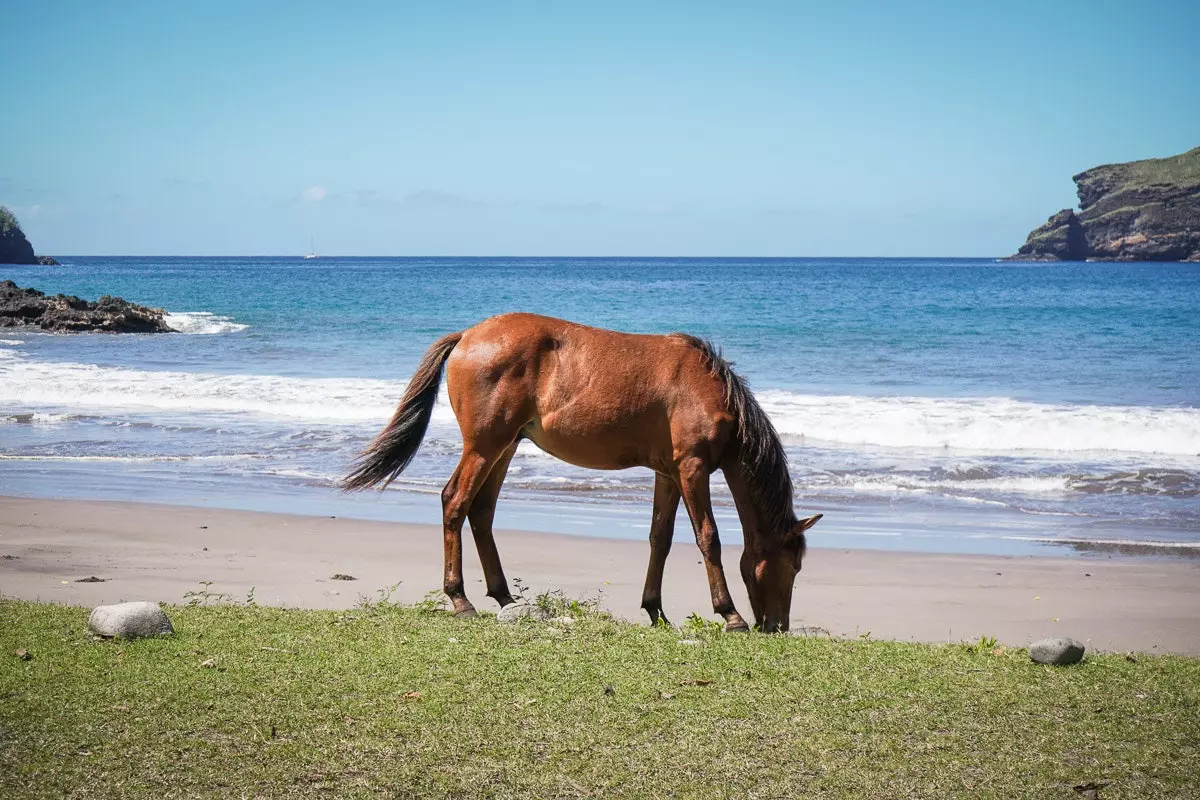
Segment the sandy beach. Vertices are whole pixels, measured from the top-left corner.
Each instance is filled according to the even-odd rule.
[[[0,497],[0,593],[7,597],[84,606],[135,599],[182,603],[189,592],[205,590],[244,600],[251,590],[258,603],[311,608],[346,608],[395,584],[393,600],[416,602],[441,584],[441,535],[433,526],[146,504]],[[976,640],[983,634],[1014,646],[1050,635],[1069,635],[1099,650],[1166,652],[1200,655],[1200,564],[1195,561],[1112,557],[1073,558],[941,555],[813,548],[796,585],[792,628],[822,628],[835,635],[935,642]],[[648,548],[645,543],[503,530],[496,536],[509,581],[518,578],[534,593],[554,589],[575,597],[600,595],[605,609],[628,619],[646,621],[639,604]],[[703,570],[695,545],[677,541],[667,565],[663,597],[670,620],[678,623],[694,611],[711,617]],[[468,593],[481,611],[497,608],[484,594],[482,576],[469,536],[463,537]],[[750,611],[736,569],[739,548],[726,547],[724,557],[739,608]],[[355,581],[331,580],[338,573],[355,576]],[[77,582],[94,575],[105,582]]]

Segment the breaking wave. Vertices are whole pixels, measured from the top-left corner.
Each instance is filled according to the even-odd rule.
[[[235,322],[230,317],[217,315],[210,312],[175,312],[165,314],[165,320],[168,326],[178,332],[188,334],[217,334],[243,331],[250,326]]]
[[[1017,452],[1166,454],[1187,457],[1200,454],[1200,408],[1040,404],[1005,398],[968,398],[821,396],[771,390],[758,393],[761,403],[787,443],[828,443],[844,447],[947,449],[965,452],[1000,453]],[[100,409],[191,414],[230,414],[331,424],[348,423],[381,424],[389,418],[407,383],[400,381],[354,378],[303,378],[267,375],[155,371],[34,360],[15,350],[0,350],[0,406],[23,411],[70,413]],[[435,427],[455,425],[444,393],[434,413]]]
[[[783,436],[848,445],[995,452],[1025,451],[1154,453],[1193,456],[1200,453],[1200,408],[1039,404],[1007,398],[950,398],[834,396],[801,395],[775,390],[760,392],[758,398]]]

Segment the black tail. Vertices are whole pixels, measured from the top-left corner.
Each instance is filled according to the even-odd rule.
[[[342,489],[347,492],[370,488],[382,483],[384,489],[406,468],[417,452],[427,429],[438,394],[444,364],[462,336],[462,332],[447,335],[436,341],[427,351],[412,378],[404,396],[391,420],[356,461],[351,472],[342,482]]]

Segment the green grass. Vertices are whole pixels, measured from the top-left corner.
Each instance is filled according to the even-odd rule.
[[[615,621],[576,605],[574,624],[501,626],[491,616],[456,621],[430,603],[414,609],[380,603],[341,613],[225,605],[168,607],[178,634],[169,638],[128,642],[94,640],[86,632],[86,610],[0,600],[0,797],[673,797],[1077,797],[1073,785],[1109,782],[1101,797],[1194,797],[1200,794],[1200,660],[1096,654],[1072,668],[1033,665],[1025,653],[985,640],[974,647],[719,633],[700,620],[681,629],[649,628]]]
[[[1085,171],[1082,175],[1085,184],[1101,177],[1111,183],[1110,194],[1121,190],[1142,188],[1158,185],[1176,185],[1182,187],[1200,185],[1200,146],[1185,153],[1165,158],[1149,159],[1119,164],[1099,166]]]

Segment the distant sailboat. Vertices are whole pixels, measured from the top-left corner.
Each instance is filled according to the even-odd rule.
[[[304,255],[304,259],[316,259],[319,257],[315,249],[315,245],[313,240],[310,236],[310,251]]]

